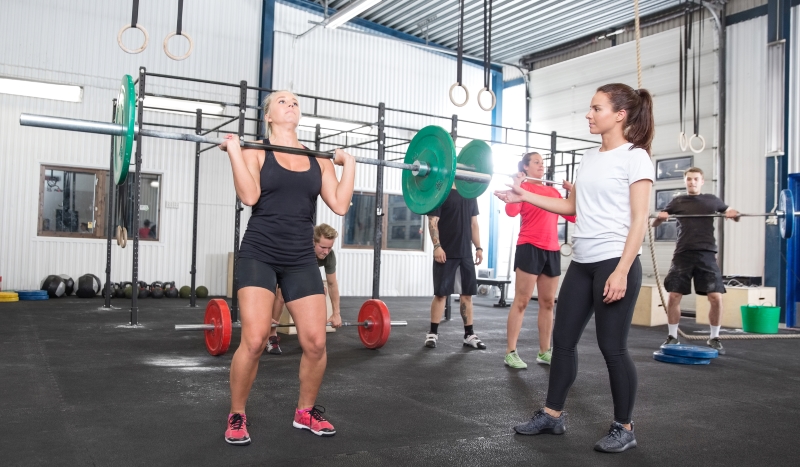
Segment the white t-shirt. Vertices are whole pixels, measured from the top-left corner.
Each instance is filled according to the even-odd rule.
[[[655,173],[653,163],[645,150],[638,148],[631,150],[632,144],[627,143],[610,151],[600,152],[599,148],[594,148],[587,151],[581,160],[575,180],[577,197],[576,202],[577,217],[573,237],[573,260],[580,263],[592,263],[622,256],[631,222],[630,193],[629,188],[631,184],[643,179],[654,180]]]

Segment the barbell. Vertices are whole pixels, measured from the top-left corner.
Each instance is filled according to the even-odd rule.
[[[355,162],[404,170],[402,186],[404,198],[409,209],[418,214],[425,214],[438,208],[447,197],[454,183],[464,198],[474,198],[483,193],[491,181],[491,148],[485,142],[477,140],[470,142],[457,158],[454,142],[447,131],[437,126],[429,126],[420,130],[410,142],[403,162],[388,161],[354,156]],[[161,131],[142,128],[138,129],[136,123],[137,96],[132,77],[126,74],[122,80],[113,123],[36,115],[23,113],[20,117],[20,125],[115,136],[113,154],[115,178],[117,185],[124,183],[127,178],[135,139],[139,136],[221,145],[225,139],[187,133]],[[266,144],[240,140],[241,147],[268,150],[284,153],[330,159],[334,159],[334,153]],[[462,161],[472,170],[457,169],[457,164]]]
[[[229,308],[226,301],[221,299],[211,299],[207,305],[203,324],[175,325],[175,331],[203,331],[207,350],[212,356],[225,355],[230,345],[233,327],[241,327],[241,324],[232,322]],[[375,299],[365,301],[360,309],[357,323],[343,322],[342,327],[358,327],[359,338],[367,349],[378,349],[387,343],[392,326],[407,326],[407,321],[391,321],[388,308],[383,301]],[[297,325],[293,324],[272,324],[272,327],[291,327]],[[330,321],[326,325],[331,325]]]
[[[766,213],[741,213],[736,217],[777,217],[780,232],[782,238],[787,239],[792,237],[795,218],[800,216],[800,213],[796,212],[794,208],[793,195],[792,190],[785,189],[780,192],[777,211]],[[680,214],[670,215],[667,219],[696,218],[709,218],[728,217],[723,213],[713,213],[709,214]],[[653,219],[657,218],[657,214],[651,214],[649,218]]]

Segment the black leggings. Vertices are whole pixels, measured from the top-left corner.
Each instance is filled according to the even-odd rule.
[[[610,379],[615,421],[624,424],[630,423],[635,400],[637,385],[636,369],[627,349],[627,338],[638,294],[640,290],[642,273],[641,264],[637,256],[632,264],[627,277],[627,289],[623,298],[609,304],[603,303],[603,292],[606,281],[619,262],[620,258],[614,258],[594,263],[580,263],[572,262],[569,266],[560,290],[553,334],[553,350],[546,407],[559,411],[563,410],[568,392],[576,377],[578,363],[576,347],[584,330],[594,311],[598,345],[605,359]]]

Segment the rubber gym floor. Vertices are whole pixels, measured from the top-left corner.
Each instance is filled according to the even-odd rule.
[[[503,366],[506,308],[492,308],[493,300],[475,297],[475,330],[488,347],[485,352],[462,347],[463,329],[456,306],[452,321],[441,324],[438,349],[422,347],[429,320],[429,298],[385,298],[395,320],[408,320],[408,327],[395,327],[386,346],[379,350],[364,349],[353,327],[328,334],[328,367],[318,401],[338,431],[333,438],[320,438],[291,426],[298,389],[297,371],[301,352],[295,336],[282,336],[282,356],[263,355],[248,407],[252,445],[245,447],[228,446],[222,438],[229,406],[228,371],[240,335],[235,329],[230,352],[215,358],[206,353],[202,332],[175,332],[173,324],[201,323],[206,302],[191,310],[186,299],[140,300],[139,328],[129,328],[129,300],[114,300],[115,310],[101,310],[102,300],[73,298],[0,304],[2,358],[0,365],[0,463],[5,466],[28,465],[328,465],[556,465],[560,466],[647,465],[794,465],[800,409],[800,340],[724,340],[727,353],[707,366],[685,366],[654,362],[652,355],[666,335],[665,327],[630,329],[629,347],[638,369],[639,387],[634,419],[639,447],[621,454],[601,454],[591,448],[606,433],[613,414],[606,367],[596,344],[592,320],[579,346],[580,362],[578,376],[567,403],[567,433],[563,435],[515,436],[511,426],[527,419],[544,402],[549,367],[535,364],[537,302],[529,306],[518,348],[530,368],[516,371]],[[342,298],[343,317],[354,321],[363,298]],[[684,318],[686,330],[704,328]]]

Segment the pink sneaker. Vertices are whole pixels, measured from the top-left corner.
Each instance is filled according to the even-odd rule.
[[[313,408],[307,409],[296,410],[293,426],[299,429],[305,429],[309,430],[314,434],[318,436],[333,436],[336,432],[334,428],[322,415],[325,411],[324,407],[316,405]]]
[[[231,413],[228,418],[228,427],[225,433],[225,441],[230,444],[235,445],[249,445],[251,442],[247,428],[247,418],[245,414]]]

